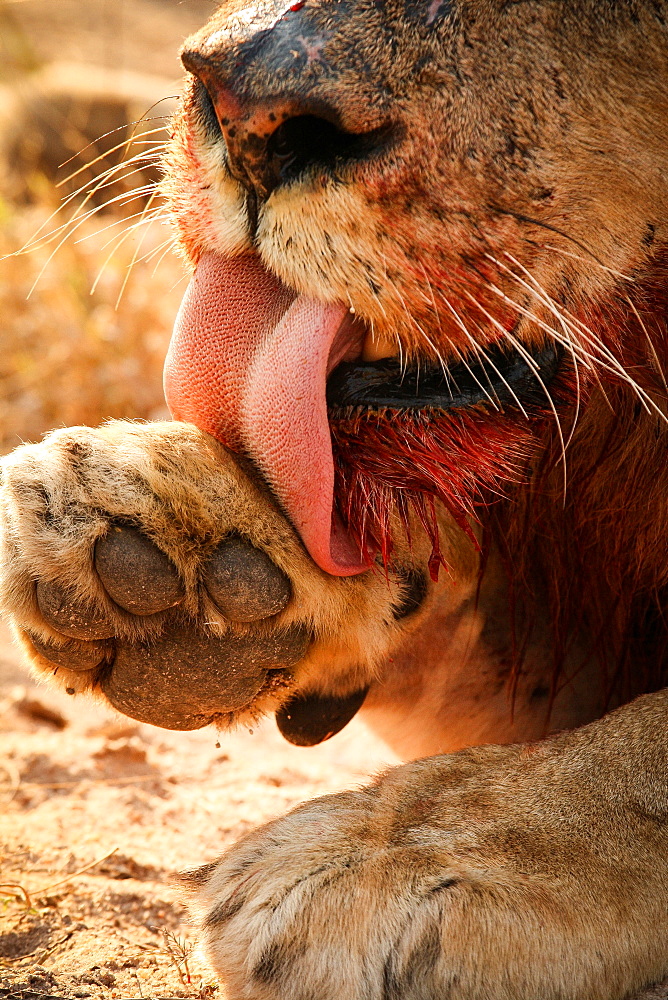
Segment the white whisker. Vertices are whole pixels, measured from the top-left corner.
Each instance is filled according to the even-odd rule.
[[[102,152],[92,160],[86,162],[66,176],[57,182],[54,186],[60,188],[71,181],[85,171],[90,170],[99,162],[111,156],[116,152],[124,148],[129,148],[136,143],[144,145],[156,145],[166,147],[168,142],[164,140],[146,140],[143,135],[151,135],[164,132],[164,127],[150,130],[139,137],[135,136],[122,142],[111,148]],[[61,164],[60,169],[68,164],[73,158]],[[127,161],[124,157],[117,166]],[[81,152],[74,155],[81,155]],[[96,176],[93,180],[97,180]]]
[[[442,296],[445,303],[451,312],[458,325],[471,345],[475,354],[479,359],[482,358],[487,362],[489,358],[483,347],[476,341],[466,326],[463,320],[449,300],[444,296]],[[494,391],[491,382],[487,376],[489,383],[489,391],[480,381],[474,372],[463,357],[461,359],[466,366],[471,376],[494,408],[498,412],[500,412],[500,406],[497,398],[495,398]]]
[[[59,164],[59,169],[63,168],[73,161],[78,156],[80,156],[102,139],[115,134],[116,132],[123,131],[130,127],[135,127],[143,122],[162,121],[170,121],[173,116],[168,114],[148,117],[143,117],[132,122],[125,123],[98,136],[92,140],[85,146],[73,153],[71,157]],[[133,132],[131,136],[118,145],[115,149],[122,148],[123,145],[131,143],[137,138],[137,133]],[[149,130],[145,133],[139,133],[139,135],[150,134],[164,130],[164,126],[159,126],[154,129]],[[91,164],[87,163],[80,169],[84,169]],[[169,100],[174,98],[167,97],[160,100]],[[147,114],[152,109],[148,108]],[[151,107],[155,107],[159,101]]]
[[[115,304],[115,309],[118,310],[121,300],[126,288],[131,273],[137,260],[139,252],[149,231],[148,225],[146,226],[133,253],[132,258],[128,267]],[[140,221],[143,221],[153,201],[159,192],[155,189],[146,204]]]
[[[560,247],[549,244],[544,244],[544,248],[582,262],[590,266],[594,264],[602,270],[626,281],[632,283],[636,280],[633,277],[604,264],[596,258],[591,256],[586,258],[571,251],[567,251]]]
[[[150,275],[154,277],[163,261],[169,252],[173,250],[176,244],[176,240],[173,237],[165,241],[162,245],[164,248],[163,252],[158,259]]]
[[[625,381],[635,392],[640,402],[648,413],[653,411],[665,420],[666,416],[654,402],[647,392],[631,378],[619,361],[590,328],[567,310],[559,311],[552,299],[547,295],[527,269],[507,251],[506,256],[525,273],[532,284],[534,291],[538,290],[539,297],[554,315],[568,316],[569,324],[574,324],[574,330],[588,342],[595,351],[599,351],[606,361],[596,358],[596,364]],[[518,275],[513,275],[521,284],[522,282]],[[508,273],[513,274],[511,269]]]

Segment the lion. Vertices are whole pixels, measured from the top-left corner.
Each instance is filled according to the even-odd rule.
[[[537,1000],[619,1000],[668,974],[668,558],[668,386],[668,4],[663,1],[297,0],[227,1],[182,49],[187,79],[166,162],[164,183],[181,248],[193,270],[165,366],[166,396],[175,421],[61,429],[12,453],[4,462],[2,605],[36,671],[74,694],[91,692],[133,719],[172,729],[233,726],[272,713],[287,740],[308,747],[337,734],[357,712],[407,761],[360,789],[311,801],[245,837],[222,858],[181,878],[200,918],[204,948],[231,1000]]]

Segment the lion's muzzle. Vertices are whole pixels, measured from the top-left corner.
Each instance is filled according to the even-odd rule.
[[[364,97],[364,75],[357,66],[354,51],[342,59],[336,38],[349,14],[346,4],[314,4],[294,3],[286,7],[278,4],[247,8],[227,15],[218,28],[215,16],[206,28],[187,42],[182,54],[183,65],[199,80],[207,92],[201,96],[205,114],[212,107],[226,145],[229,170],[252,195],[263,201],[279,186],[321,168],[331,169],[370,159],[387,149],[397,131],[377,93]]]

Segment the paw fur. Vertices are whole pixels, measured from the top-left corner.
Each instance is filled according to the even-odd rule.
[[[358,579],[331,578],[317,568],[263,486],[214,440],[190,425],[174,423],[140,424],[114,422],[96,430],[83,427],[54,432],[40,445],[23,446],[3,460],[3,485],[0,491],[0,602],[37,671],[76,692],[98,692],[126,715],[169,728],[192,728],[213,721],[224,726],[245,713],[251,718],[278,708],[300,692],[319,695],[340,699],[366,688],[380,656],[403,635],[395,612],[407,595],[412,561],[394,576],[369,573]]]

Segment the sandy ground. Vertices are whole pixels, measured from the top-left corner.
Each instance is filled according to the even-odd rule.
[[[298,749],[284,742],[270,719],[257,730],[218,735],[211,729],[193,733],[171,733],[131,722],[96,705],[32,683],[3,628],[0,643],[0,884],[0,986],[62,997],[120,998],[191,997],[216,995],[209,970],[192,951],[194,937],[176,890],[169,883],[170,873],[211,860],[246,830],[287,810],[302,799],[355,785],[393,757],[355,721],[332,741],[317,748]]]
[[[209,729],[191,733],[172,733],[132,722],[97,705],[32,683],[0,622],[0,1000],[171,1000],[177,998],[224,1000],[224,993],[196,948],[195,933],[169,875],[212,859],[247,830],[280,814],[306,798],[354,786],[395,759],[356,719],[333,740],[313,749],[298,749],[284,742],[269,719],[254,732],[242,731],[220,735]],[[668,1000],[667,983],[627,1000]]]

